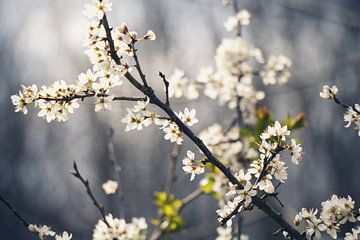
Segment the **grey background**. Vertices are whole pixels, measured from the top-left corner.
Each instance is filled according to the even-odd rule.
[[[95,193],[108,210],[116,214],[118,210],[116,197],[106,197],[101,190],[101,184],[108,179],[116,177],[107,156],[106,141],[106,130],[109,125],[115,127],[116,153],[122,164],[123,185],[127,218],[134,216],[145,216],[148,221],[157,214],[153,202],[153,192],[163,189],[172,146],[154,126],[140,132],[125,133],[121,119],[129,103],[117,103],[114,111],[94,114],[92,101],[86,101],[67,123],[47,123],[36,116],[37,112],[30,110],[27,116],[14,113],[9,96],[17,92],[20,84],[49,84],[62,78],[68,82],[75,81],[79,73],[90,67],[88,59],[83,53],[81,28],[85,19],[81,13],[85,1],[23,0],[0,0],[0,6],[0,124],[0,191],[30,222],[50,225],[59,232],[65,230],[72,232],[75,239],[90,239],[93,227],[99,218],[98,213],[86,195],[82,185],[68,173],[73,160],[77,160],[81,173],[89,178]],[[331,1],[239,0],[240,6],[251,11],[253,16],[252,24],[244,30],[244,36],[267,54],[284,54],[293,60],[292,76],[288,86],[264,88],[268,96],[262,104],[270,107],[277,119],[283,119],[289,113],[295,114],[304,110],[309,126],[296,134],[301,138],[305,153],[303,161],[298,168],[290,165],[288,182],[280,188],[280,197],[287,207],[284,211],[291,216],[302,207],[317,207],[334,193],[344,196],[349,194],[359,202],[360,139],[354,130],[344,129],[341,108],[318,97],[322,85],[335,83],[339,86],[342,99],[349,103],[359,103],[359,57],[360,3],[355,0]],[[118,25],[124,21],[134,30],[142,34],[151,29],[157,33],[158,41],[142,43],[139,53],[144,69],[152,84],[161,92],[162,84],[157,75],[158,70],[170,75],[175,67],[185,70],[189,77],[195,77],[200,67],[212,65],[216,47],[224,36],[231,36],[223,30],[223,23],[232,12],[230,8],[223,7],[220,0],[114,0],[110,21],[112,25]],[[188,231],[181,235],[174,235],[173,239],[214,239],[217,224],[215,211],[217,203],[209,197],[203,196],[183,212]],[[194,102],[181,100],[174,104],[175,111],[188,106],[197,108],[200,123],[193,128],[196,133],[215,122],[224,123],[232,116],[230,111],[204,97]],[[258,211],[245,213],[243,231],[253,239],[268,239],[277,226]],[[4,205],[0,203],[0,239],[34,239]],[[178,168],[179,179],[174,188],[176,196],[181,198],[196,188]],[[125,86],[120,93],[128,95],[138,93]],[[192,148],[191,144],[186,141],[184,149]]]

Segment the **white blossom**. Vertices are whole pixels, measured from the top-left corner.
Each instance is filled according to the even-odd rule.
[[[324,99],[331,99],[337,96],[338,92],[338,90],[337,86],[333,85],[332,87],[327,86],[329,85],[324,85],[323,88],[322,92],[320,92],[320,97]]]
[[[106,182],[102,184],[102,187],[105,193],[108,195],[114,194],[117,191],[118,187],[118,183],[117,181],[109,180],[107,181]]]

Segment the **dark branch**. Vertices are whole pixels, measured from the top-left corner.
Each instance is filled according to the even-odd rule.
[[[28,221],[11,205],[4,197],[0,195],[0,201],[2,201],[11,211],[20,221],[27,229],[29,225],[30,225]]]
[[[106,94],[99,94],[92,93],[88,94],[81,94],[77,95],[69,96],[58,98],[52,98],[40,97],[36,100],[54,101],[61,102],[69,102],[75,99],[79,99],[84,100],[85,98],[96,97],[107,97],[110,95]],[[113,101],[146,101],[146,97],[137,97],[115,96],[113,99]]]
[[[145,75],[144,74],[141,68],[137,54],[137,49],[135,47],[136,40],[133,39],[131,43],[131,45],[133,53],[133,57],[135,61],[135,66],[137,70],[144,85],[145,86],[147,87],[148,86]]]
[[[74,172],[71,172],[72,175],[81,181],[81,183],[85,186],[87,195],[90,197],[93,203],[99,211],[102,217],[104,222],[109,226],[109,224],[106,219],[105,217],[106,215],[104,207],[97,201],[90,187],[90,185],[88,179],[85,179],[80,173],[78,169],[78,167],[75,161],[74,160],[73,167]]]
[[[262,170],[259,175],[258,179],[256,180],[255,185],[260,182],[265,175],[266,175],[267,169],[268,166],[278,153],[279,153],[285,148],[283,148],[279,146],[277,146],[277,147],[270,157],[266,159],[264,159],[264,162]]]
[[[166,102],[164,102],[168,105],[170,105],[169,100],[169,82],[167,80],[165,75],[161,72],[159,72],[159,75],[162,79],[164,83],[165,87],[166,98]]]
[[[196,136],[179,118],[171,108],[170,106],[163,102],[157,97],[152,88],[148,86],[144,87],[128,72],[125,75],[125,76],[133,86],[150,98],[150,103],[151,103],[157,106],[163,110],[179,127],[182,131],[203,153],[207,157],[208,161],[214,165],[228,178],[231,183],[238,186],[239,190],[243,188],[241,184],[227,167],[218,160],[206,146],[201,139]],[[260,210],[264,211],[267,215],[275,221],[286,231],[295,239],[305,239],[296,229],[283,219],[281,215],[279,214],[256,195],[253,199],[253,204],[257,206]],[[113,42],[110,31],[108,25],[103,24],[107,34],[107,39],[109,43]],[[116,55],[116,52],[112,52],[110,56]],[[110,51],[115,51],[115,50],[110,47]],[[106,19],[106,16],[103,17]]]

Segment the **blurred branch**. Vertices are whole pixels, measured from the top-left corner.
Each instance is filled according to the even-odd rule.
[[[120,214],[123,219],[127,218],[126,217],[125,212],[124,198],[123,185],[124,184],[121,177],[121,167],[119,164],[118,158],[116,157],[114,145],[114,129],[110,126],[107,130],[107,144],[109,159],[113,165],[119,184],[118,194],[119,198],[120,208]]]
[[[77,166],[76,161],[74,161],[73,166],[73,168],[74,172],[70,172],[73,176],[80,180],[83,185],[85,186],[86,190],[86,192],[91,199],[93,203],[100,213],[103,219],[107,226],[109,226],[109,224],[106,219],[106,215],[104,207],[97,201],[90,187],[90,185],[88,179],[85,179],[80,173]]]
[[[194,191],[185,197],[181,200],[182,202],[182,204],[179,210],[180,213],[183,209],[184,208],[189,204],[195,200],[199,197],[204,193],[201,189],[202,188],[198,188],[198,189]]]
[[[181,150],[181,146],[177,144],[174,144],[173,147],[170,157],[171,157],[171,160],[169,166],[168,174],[165,186],[165,192],[167,196],[170,194],[172,187],[177,179],[176,172],[176,167],[179,154]]]
[[[28,221],[11,205],[1,194],[0,197],[0,201],[1,201],[10,209],[14,216],[16,216],[25,227],[28,228],[29,224],[30,225]]]

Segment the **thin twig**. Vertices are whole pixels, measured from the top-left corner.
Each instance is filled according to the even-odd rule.
[[[135,66],[137,70],[144,85],[144,86],[148,86],[145,75],[144,74],[141,68],[137,54],[137,49],[135,47],[136,40],[133,39],[131,43],[131,45],[133,52],[133,57],[135,61]]]
[[[199,197],[204,194],[204,193],[201,188],[199,188],[197,189],[185,197],[181,200],[182,204],[178,211],[179,212],[180,212],[189,204],[195,200]]]
[[[159,72],[159,75],[162,79],[164,83],[165,87],[166,101],[164,102],[168,105],[170,105],[169,98],[169,82],[167,80],[165,75],[161,72]]]
[[[76,161],[74,161],[73,166],[73,168],[74,172],[71,172],[72,175],[81,181],[81,183],[85,186],[87,195],[90,197],[93,203],[96,207],[100,213],[102,217],[104,222],[109,226],[109,224],[106,219],[106,215],[104,207],[100,204],[99,203],[92,192],[88,179],[85,179],[80,173],[77,166]]]
[[[1,194],[0,196],[0,201],[2,201],[11,211],[20,221],[27,229],[29,225],[30,225],[28,221],[11,205]]]
[[[122,180],[121,173],[121,166],[119,165],[119,161],[117,157],[116,158],[114,143],[114,129],[110,126],[107,130],[107,143],[109,159],[113,165],[119,184],[118,193],[120,208],[120,216],[124,219],[126,219],[124,202],[125,202],[124,198],[123,185],[124,184]]]

